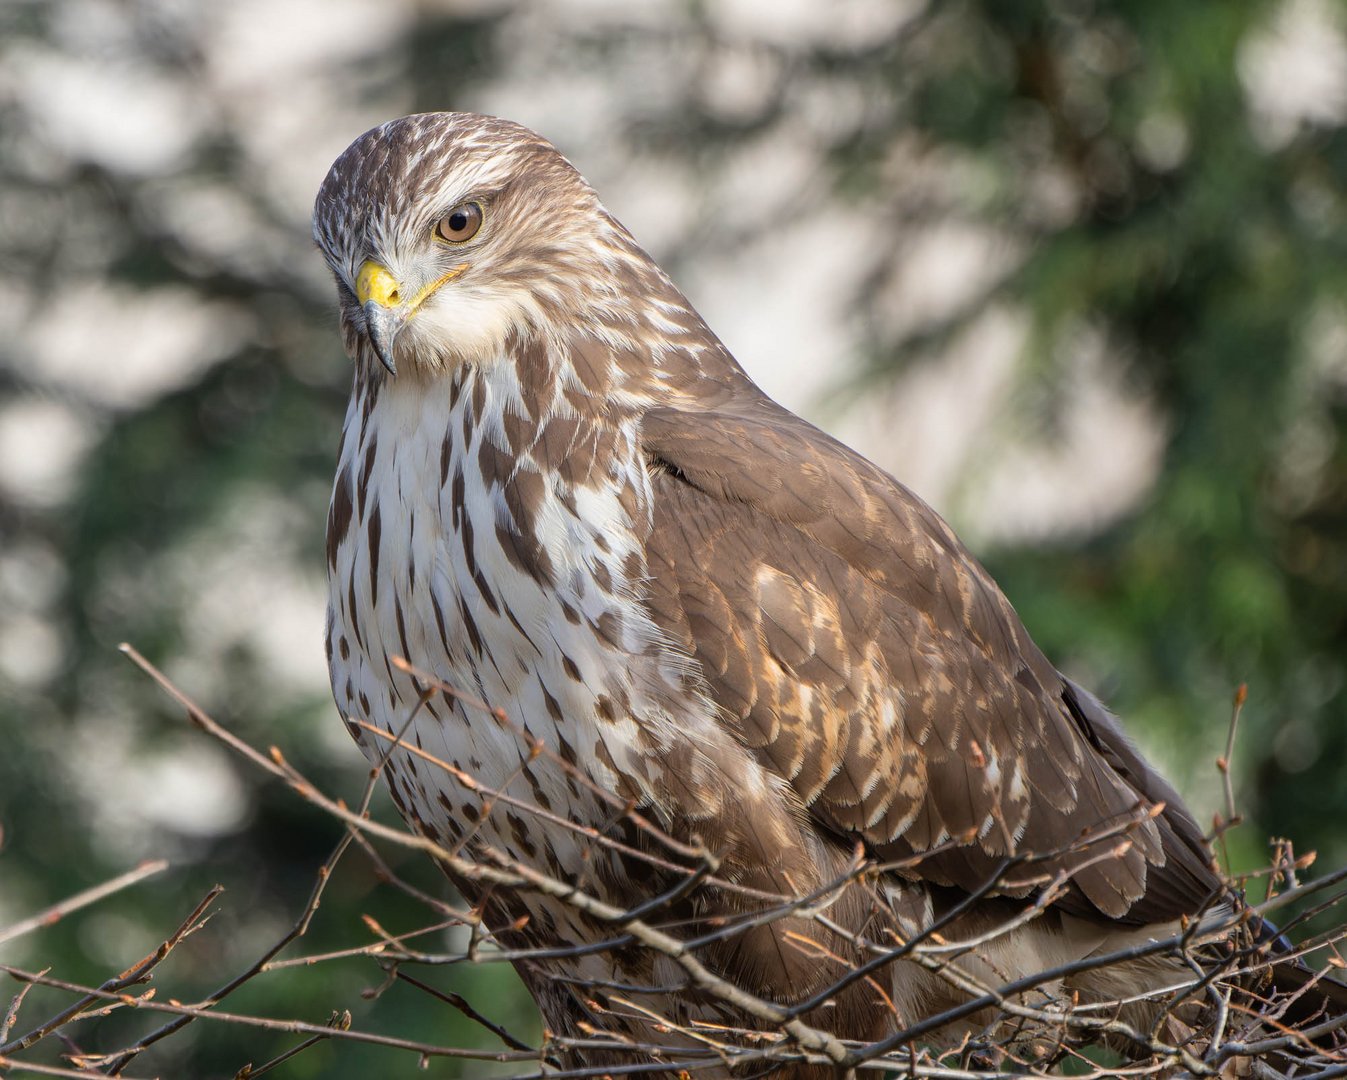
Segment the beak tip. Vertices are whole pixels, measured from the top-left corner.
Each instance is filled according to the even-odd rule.
[[[390,350],[384,348],[375,343],[375,351],[381,364],[391,376],[396,377],[397,373],[396,365]]]
[[[369,341],[380,362],[390,375],[396,376],[397,372],[393,354],[393,348],[398,334],[402,327],[403,317],[375,301],[371,300],[364,307]]]

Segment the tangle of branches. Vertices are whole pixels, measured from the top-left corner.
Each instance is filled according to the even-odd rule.
[[[0,1017],[0,1072],[87,1078],[137,1075],[148,1051],[195,1023],[230,1024],[244,1047],[250,1032],[286,1036],[290,1043],[280,1055],[238,1069],[237,1078],[259,1077],[322,1041],[352,1041],[384,1048],[391,1072],[445,1058],[498,1062],[518,1077],[765,1075],[801,1062],[826,1066],[842,1076],[969,1078],[988,1075],[1271,1076],[1347,1077],[1347,1016],[1313,1004],[1322,974],[1344,966],[1336,947],[1347,926],[1310,935],[1289,953],[1253,929],[1275,911],[1285,936],[1347,896],[1347,869],[1302,881],[1313,856],[1297,856],[1287,840],[1274,843],[1267,866],[1229,882],[1250,900],[1246,908],[1191,918],[1177,933],[1002,984],[977,979],[959,961],[1042,916],[1069,882],[1040,870],[1064,853],[1055,851],[1007,859],[980,892],[1033,881],[1035,899],[974,940],[946,935],[957,909],[908,940],[863,940],[829,919],[828,908],[841,892],[895,866],[878,866],[859,851],[845,875],[808,895],[769,895],[718,878],[715,855],[670,837],[618,796],[601,792],[621,817],[656,841],[642,851],[602,832],[565,821],[523,798],[483,786],[475,778],[419,749],[402,745],[480,795],[484,814],[501,804],[584,834],[586,841],[647,862],[674,886],[626,910],[487,846],[472,858],[372,817],[369,808],[381,774],[375,766],[359,799],[349,802],[314,785],[275,746],[263,752],[221,726],[132,648],[125,653],[178,703],[196,726],[328,816],[334,824],[334,850],[315,871],[312,892],[286,932],[203,1000],[181,1002],[165,990],[170,958],[183,941],[201,930],[221,899],[219,886],[199,898],[149,955],[95,986],[72,982],[54,971],[0,965],[16,989]],[[457,907],[399,878],[383,853],[398,847],[421,850],[460,877],[499,890],[545,893],[612,931],[600,948],[649,950],[667,957],[680,975],[670,986],[582,986],[600,1014],[638,1013],[668,1042],[638,1044],[600,1027],[578,1033],[548,1033],[534,1044],[486,1018],[469,999],[428,985],[426,968],[554,960],[568,949],[509,949],[482,911]],[[484,1049],[420,1042],[354,1026],[350,1012],[337,1006],[325,1020],[253,1015],[229,1009],[229,999],[244,985],[287,967],[312,966],[363,957],[380,976],[374,994],[395,983],[411,986],[482,1026],[498,1046]],[[818,937],[793,932],[793,945],[839,972],[829,987],[787,1005],[762,999],[721,978],[698,958],[704,947],[788,916],[819,927]],[[844,988],[865,979],[883,1007],[883,969],[899,960],[918,963],[956,985],[964,1003],[935,1016],[896,1025],[893,1034],[869,1044],[844,1041],[802,1019]],[[351,946],[319,955],[304,950],[304,939],[339,861],[366,858],[386,888],[400,890],[424,909],[425,924],[409,933],[391,934],[371,918],[351,930]],[[1137,1030],[1120,1019],[1125,1001],[1083,1003],[1062,997],[1060,983],[1073,973],[1154,955],[1178,957],[1191,975],[1143,993],[1163,1006],[1149,1030]],[[0,930],[0,947],[159,874],[167,863],[149,862]],[[664,917],[670,904],[707,885],[746,893],[745,914],[690,929]],[[754,1021],[745,1028],[678,1024],[654,1004],[690,985]],[[73,1037],[82,1022],[123,1010],[143,1019],[132,1041],[93,1050]],[[1238,820],[1228,772],[1242,695],[1237,695],[1226,753],[1217,763],[1225,782],[1226,807],[1212,834],[1217,844]],[[557,1054],[570,1048],[606,1052],[627,1062],[620,1070],[561,1066]],[[1093,857],[1108,858],[1141,817],[1080,838]],[[951,1047],[930,1039],[934,1031],[988,1013],[996,1018]],[[63,995],[63,1005],[49,1016],[32,1016],[26,997],[38,985]],[[1313,959],[1296,990],[1273,989],[1270,970]],[[453,925],[468,929],[463,949],[440,953],[420,946]],[[843,960],[821,942],[846,938],[866,961]],[[1090,1048],[1106,1044],[1124,1049],[1125,1063],[1104,1065]],[[37,1051],[54,1039],[65,1047],[57,1065]],[[406,666],[428,690],[453,692],[429,675]],[[393,748],[398,736],[370,728]],[[565,761],[554,765],[589,783]]]

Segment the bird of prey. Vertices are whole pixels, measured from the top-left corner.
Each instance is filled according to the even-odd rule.
[[[410,826],[455,852],[516,860],[626,912],[672,887],[668,904],[648,917],[684,937],[704,936],[694,953],[707,972],[770,1004],[820,1000],[802,1019],[845,1039],[873,1039],[964,1001],[970,990],[908,957],[825,993],[853,965],[941,920],[942,941],[986,935],[985,947],[956,959],[969,978],[994,985],[1161,935],[1212,904],[1222,890],[1200,827],[1099,702],[1047,661],[996,584],[935,512],[880,468],[768,398],[571,164],[542,137],[509,121],[461,112],[394,119],[362,135],[333,163],[316,200],[313,234],[337,281],[342,338],[355,369],[326,534],[330,592],[327,649],[336,704],[367,755],[378,760],[389,745],[374,732],[404,733],[385,775]],[[466,879],[458,885],[522,946],[548,951],[518,966],[553,1033],[614,1032],[638,1045],[667,1045],[697,1024],[762,1026],[665,955],[619,943],[622,928],[543,890],[493,895]],[[1179,961],[1151,957],[1070,975],[1055,989],[1079,1001],[1124,999],[1176,976]],[[859,857],[873,868],[827,898],[827,933],[802,913],[753,921],[769,897],[809,896],[844,878]],[[714,873],[685,892],[654,832],[712,853]],[[398,656],[502,713],[503,723],[450,693],[430,693]],[[1044,880],[1060,883],[1048,910],[1022,918]],[[613,794],[652,827],[640,830],[600,792]],[[1154,1008],[1140,1002],[1122,1013],[1144,1029]]]

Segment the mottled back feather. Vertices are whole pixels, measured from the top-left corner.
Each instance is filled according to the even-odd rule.
[[[740,739],[788,780],[817,819],[846,837],[862,837],[882,859],[957,843],[920,864],[915,875],[972,891],[1009,855],[1067,848],[1086,830],[1124,821],[1139,808],[1164,801],[1162,815],[1131,832],[1132,850],[1079,871],[1067,907],[1134,922],[1158,922],[1197,910],[1217,887],[1198,830],[1180,802],[1091,701],[1092,725],[1075,690],[1044,658],[993,581],[932,509],[875,466],[805,422],[761,398],[710,412],[652,408],[642,422],[642,445],[655,466],[655,525],[646,546],[651,559],[651,606],[658,622],[695,655],[725,717]],[[1098,856],[1097,845],[1051,868]]]

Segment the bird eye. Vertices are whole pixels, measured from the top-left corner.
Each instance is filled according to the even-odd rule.
[[[454,244],[461,244],[471,239],[480,229],[484,217],[482,207],[476,202],[467,202],[453,209],[437,223],[435,231],[440,238]]]

